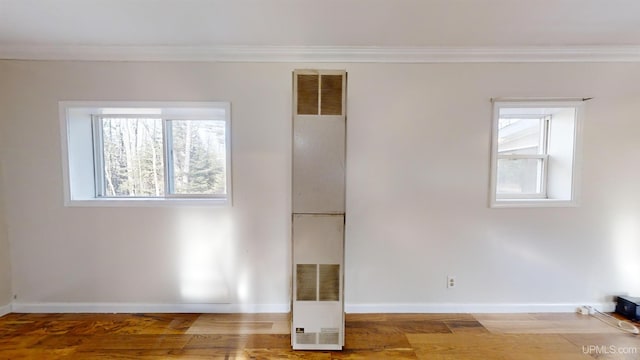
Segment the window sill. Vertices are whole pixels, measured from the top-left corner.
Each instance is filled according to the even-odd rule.
[[[490,204],[490,208],[530,208],[563,207],[576,207],[579,205],[577,200],[549,199],[492,199]]]
[[[70,200],[66,200],[64,205],[67,207],[173,207],[192,206],[196,207],[209,206],[230,206],[230,199],[200,198],[166,198],[144,199],[139,198],[135,199],[109,198],[90,198],[92,199]]]

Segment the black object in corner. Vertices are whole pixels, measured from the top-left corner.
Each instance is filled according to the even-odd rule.
[[[630,319],[638,321],[640,320],[640,298],[636,298],[625,296],[619,296],[617,299],[616,309],[615,312],[624,316]]]

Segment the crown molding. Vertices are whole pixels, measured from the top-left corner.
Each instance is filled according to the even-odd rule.
[[[103,46],[83,45],[61,46],[9,45],[0,45],[0,59],[25,60],[75,60],[98,61],[196,61],[219,62],[310,62],[343,63],[477,63],[500,62],[640,62],[640,46],[593,46],[589,47],[567,46],[537,47],[373,47],[343,46],[339,47],[317,46]]]

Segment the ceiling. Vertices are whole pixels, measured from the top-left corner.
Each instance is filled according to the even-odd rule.
[[[529,47],[640,47],[640,1],[636,0],[54,0],[0,0],[0,56],[3,49],[47,49],[77,47],[187,47],[191,49],[231,46],[323,47],[430,48],[498,48],[503,49]]]

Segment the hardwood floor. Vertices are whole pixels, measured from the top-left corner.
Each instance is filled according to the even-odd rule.
[[[347,314],[345,348],[342,352],[291,351],[288,314],[10,314],[0,318],[0,359],[273,359],[408,359],[471,360],[502,359],[527,360],[540,359],[585,360],[640,359],[640,337],[624,333],[592,317],[573,314]]]

